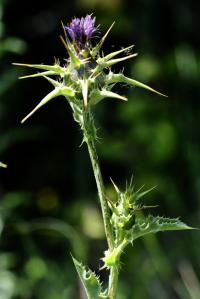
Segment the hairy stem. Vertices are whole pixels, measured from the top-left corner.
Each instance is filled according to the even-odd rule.
[[[108,295],[110,299],[115,299],[117,294],[117,290],[118,280],[119,271],[118,266],[113,266],[111,269],[109,277],[109,286]]]
[[[126,246],[128,242],[125,238],[121,243],[115,250],[118,249],[118,257],[116,261],[116,264],[111,267],[111,269],[109,279],[109,285],[108,294],[109,298],[114,299],[116,298],[117,292],[118,279],[119,273],[119,266],[120,256],[123,251],[123,250]]]
[[[111,252],[114,248],[114,241],[112,228],[110,222],[109,208],[108,207],[107,201],[105,198],[104,185],[99,164],[95,146],[94,141],[93,142],[90,138],[85,140],[87,144],[90,157],[93,169],[96,182],[99,196],[102,210],[104,224],[106,237],[107,239],[109,249]],[[111,268],[111,269],[109,277],[109,294],[108,294],[110,299],[115,299],[116,297],[118,278],[118,268],[119,267],[115,266]]]
[[[96,150],[94,141],[89,137],[87,136],[85,140],[87,144],[91,162],[93,169],[99,196],[102,212],[104,225],[106,237],[108,244],[109,250],[113,250],[114,246],[114,242],[113,233],[110,221],[110,214],[109,209],[106,198],[105,197],[105,190],[103,181],[100,168],[99,165],[98,158]]]
[[[92,166],[97,187],[102,211],[104,225],[105,233],[108,245],[109,251],[112,252],[115,246],[114,237],[112,228],[110,220],[110,213],[108,203],[105,197],[105,188],[98,159],[95,143],[96,135],[95,137],[96,131],[92,116],[89,112],[84,115],[83,120],[83,125],[82,127],[84,136],[84,140],[87,145]],[[111,267],[109,278],[109,282],[108,295],[110,299],[115,299],[116,297],[118,278],[118,266]]]

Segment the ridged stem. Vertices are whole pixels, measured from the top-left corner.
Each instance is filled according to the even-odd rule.
[[[106,198],[105,197],[105,189],[101,172],[99,165],[98,158],[96,150],[94,141],[89,137],[89,138],[85,136],[85,141],[87,144],[88,149],[91,162],[93,169],[95,179],[98,191],[102,212],[104,225],[106,237],[109,249],[110,250],[112,251],[114,247],[114,242],[113,233],[110,221],[110,213]]]
[[[112,267],[110,271],[109,280],[109,284],[108,295],[110,299],[115,299],[117,294],[117,289],[118,281],[119,271],[118,266],[112,266]]]

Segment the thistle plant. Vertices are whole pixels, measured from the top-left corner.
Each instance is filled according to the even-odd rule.
[[[63,25],[64,33],[64,37],[61,36],[61,40],[65,47],[68,57],[63,59],[63,63],[56,59],[54,65],[34,64],[25,64],[15,63],[15,65],[37,69],[41,72],[21,77],[22,78],[42,77],[54,87],[22,121],[22,123],[28,119],[34,112],[46,104],[51,100],[61,95],[65,97],[72,110],[74,120],[78,123],[83,135],[82,143],[87,145],[88,150],[96,182],[103,220],[106,238],[108,247],[105,251],[102,257],[102,268],[106,268],[109,272],[109,280],[104,290],[100,281],[96,274],[73,257],[74,264],[85,289],[88,299],[115,299],[117,295],[118,278],[120,270],[120,260],[121,256],[128,244],[134,245],[135,240],[145,235],[164,231],[189,229],[191,228],[179,220],[179,218],[173,219],[148,214],[146,217],[142,211],[146,206],[142,205],[141,198],[152,190],[135,189],[132,180],[123,191],[111,180],[114,189],[116,193],[117,201],[107,198],[104,182],[101,171],[96,148],[96,144],[98,139],[94,116],[94,106],[104,99],[113,99],[127,101],[127,98],[113,91],[113,87],[118,83],[123,83],[142,88],[164,97],[164,95],[142,83],[126,76],[121,72],[116,74],[112,70],[112,66],[125,60],[133,58],[138,54],[131,53],[133,46],[129,46],[114,52],[104,55],[102,49],[104,42],[112,28],[113,24],[99,41],[95,43],[95,38],[100,35],[100,27],[95,25],[95,19],[91,14],[85,17],[79,18],[74,18],[69,25]]]

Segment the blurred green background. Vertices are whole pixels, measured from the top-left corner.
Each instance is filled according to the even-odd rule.
[[[0,161],[8,164],[8,169],[0,169],[0,299],[74,299],[85,298],[72,263],[70,253],[87,264],[101,276],[102,281],[106,281],[108,272],[98,270],[101,263],[98,259],[102,257],[106,246],[97,196],[96,188],[87,152],[85,146],[79,147],[81,140],[80,130],[73,121],[70,110],[63,98],[52,101],[38,112],[28,121],[21,126],[20,121],[51,88],[43,79],[17,80],[18,76],[32,73],[30,70],[13,67],[10,62],[39,63],[52,64],[55,57],[66,58],[66,52],[58,37],[62,33],[61,20],[66,24],[75,16],[80,16],[93,12],[103,34],[114,20],[116,23],[103,48],[105,53],[133,44],[139,55],[133,60],[115,67],[114,71],[121,71],[125,66],[125,74],[150,85],[169,96],[165,99],[143,90],[118,86],[118,93],[128,95],[129,103],[107,100],[97,106],[96,113],[99,135],[102,139],[98,146],[99,155],[108,195],[112,198],[115,194],[109,179],[110,176],[123,190],[126,181],[133,175],[136,188],[144,184],[147,188],[157,185],[156,189],[144,200],[147,205],[160,205],[151,212],[155,214],[174,217],[181,216],[183,221],[194,227],[199,227],[200,211],[200,106],[199,99],[200,55],[199,20],[200,2],[194,1],[118,0],[30,1],[0,0]],[[200,239],[198,230],[191,232],[172,232],[149,237],[136,242],[123,256],[122,261],[118,299],[200,299]]]

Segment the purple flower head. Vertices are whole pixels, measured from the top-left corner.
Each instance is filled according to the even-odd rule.
[[[67,26],[64,27],[67,32],[71,38],[73,42],[75,42],[77,45],[82,47],[83,49],[86,42],[87,41],[92,37],[93,33],[97,31],[97,27],[95,27],[95,16],[93,19],[91,15],[86,15],[86,17],[78,18],[74,18],[70,24],[71,25]]]

